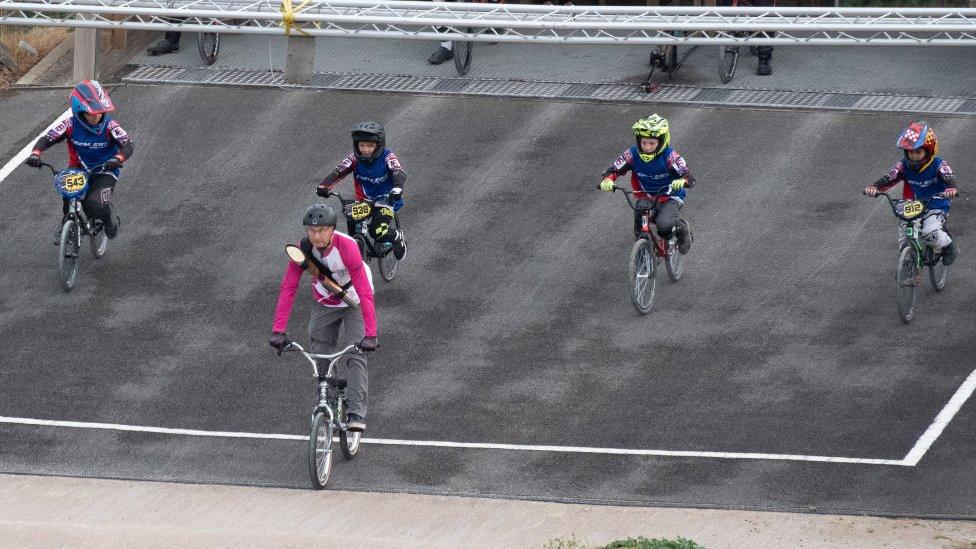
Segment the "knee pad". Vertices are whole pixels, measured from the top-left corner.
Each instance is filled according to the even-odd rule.
[[[927,244],[933,247],[942,248],[946,247],[951,243],[951,239],[943,229],[937,229],[921,235],[921,237]]]
[[[378,242],[383,242],[391,239],[394,234],[390,229],[389,224],[385,222],[376,225],[373,229],[372,234],[374,239]]]

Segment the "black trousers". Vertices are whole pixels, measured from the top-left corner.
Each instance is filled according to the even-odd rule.
[[[105,228],[108,236],[113,237],[116,229],[115,218],[113,214],[111,203],[117,179],[112,174],[100,173],[91,175],[89,181],[89,188],[82,202],[82,206],[85,213],[89,218],[100,220]],[[68,214],[69,200],[63,200],[63,214]]]
[[[642,199],[637,202],[638,210],[634,212],[634,230],[635,234],[640,234],[642,226],[642,209],[649,209],[656,210],[655,223],[658,234],[663,237],[669,237],[680,219],[680,211],[683,204],[675,200],[669,200],[662,204],[658,204],[654,201]]]

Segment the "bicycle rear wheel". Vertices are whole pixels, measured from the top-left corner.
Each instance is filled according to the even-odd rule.
[[[653,251],[647,239],[641,238],[635,242],[630,255],[629,275],[631,300],[634,307],[640,314],[647,314],[650,310],[653,302],[656,285],[656,271]]]
[[[465,76],[469,71],[472,55],[473,43],[469,41],[457,40],[453,40],[452,45],[454,62],[457,72],[461,76]],[[467,32],[472,34],[474,29],[468,27]]]
[[[107,251],[109,239],[103,229],[98,231],[95,235],[91,236],[89,242],[92,255],[94,258],[98,259],[104,256]]]
[[[380,273],[384,281],[391,282],[396,275],[398,267],[398,262],[392,250],[387,250],[385,254],[378,259],[378,262]]]
[[[929,266],[929,276],[931,284],[934,290],[938,292],[944,289],[948,279],[949,271],[949,267],[943,264],[940,258],[937,262]]]
[[[918,286],[920,275],[916,261],[914,248],[910,245],[902,249],[899,256],[896,274],[897,294],[897,302],[899,313],[904,323],[908,323],[912,320],[917,302]]]
[[[720,79],[724,83],[728,83],[733,79],[737,65],[739,53],[739,47],[732,45],[720,45],[718,54],[719,56],[718,62]]]
[[[332,434],[333,428],[328,414],[322,410],[314,412],[311,424],[308,452],[309,471],[312,485],[315,489],[324,489],[330,477],[332,465]]]
[[[665,262],[666,270],[671,281],[675,283],[679,281],[683,273],[683,255],[679,253],[676,242],[669,243],[668,254],[665,258]]]
[[[77,222],[73,219],[68,219],[64,224],[62,228],[59,246],[59,280],[62,287],[65,292],[71,291],[77,280],[79,264],[80,241],[79,226]]]
[[[198,33],[197,38],[197,45],[199,54],[202,60],[208,65],[212,65],[217,59],[219,51],[220,37],[219,33]]]

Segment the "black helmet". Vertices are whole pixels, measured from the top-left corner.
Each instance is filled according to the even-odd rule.
[[[355,126],[351,132],[354,150],[357,160],[369,162],[375,161],[379,157],[385,146],[385,132],[384,127],[380,123],[372,121],[366,121]],[[377,143],[377,147],[373,154],[366,156],[359,154],[358,143],[364,141]]]
[[[303,217],[303,226],[336,226],[337,222],[337,214],[328,204],[318,203],[307,208]]]

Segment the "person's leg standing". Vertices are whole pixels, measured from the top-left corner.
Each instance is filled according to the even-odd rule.
[[[756,47],[758,60],[757,75],[772,75],[771,63],[773,51],[773,46],[760,46]],[[757,7],[773,7],[775,4],[775,0],[752,0],[750,5]],[[775,34],[770,34],[771,38]]]

